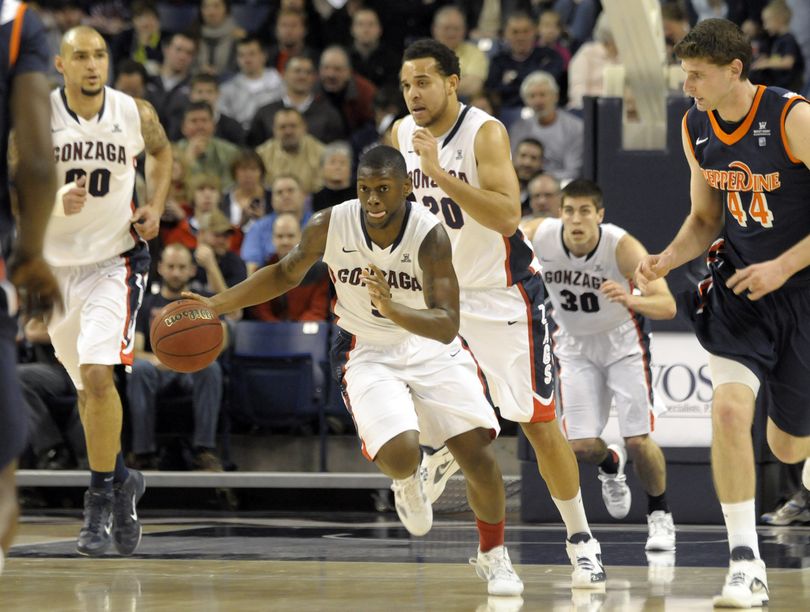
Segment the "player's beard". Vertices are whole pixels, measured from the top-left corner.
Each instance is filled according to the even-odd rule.
[[[83,96],[92,97],[98,96],[102,93],[104,89],[104,85],[100,85],[97,89],[93,90],[83,87],[81,88],[81,92]]]

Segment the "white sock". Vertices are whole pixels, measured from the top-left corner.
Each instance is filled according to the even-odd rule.
[[[805,489],[810,490],[810,459],[806,459],[803,466],[802,475],[802,483]]]
[[[755,500],[753,498],[742,502],[727,504],[721,503],[722,510],[728,534],[729,547],[730,551],[739,546],[749,547],[753,552],[755,558],[760,558],[756,528]]]
[[[576,496],[568,500],[560,500],[552,496],[552,499],[557,507],[565,524],[568,538],[574,534],[584,532],[591,536],[591,533],[585,513],[581,495],[581,490],[578,489]]]

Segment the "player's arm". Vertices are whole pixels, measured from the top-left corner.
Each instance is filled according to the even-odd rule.
[[[137,208],[131,220],[135,225],[135,229],[143,238],[148,240],[155,237],[159,230],[159,224],[170,188],[172,164],[172,150],[164,129],[153,106],[147,101],[140,99],[135,99],[140,118],[142,135],[145,144],[146,158],[146,166],[145,170],[148,199],[147,203]]]
[[[627,291],[626,287],[612,280],[606,280],[600,288],[601,292],[612,302],[620,304],[651,319],[673,319],[676,314],[676,305],[673,297],[664,278],[658,278],[638,287],[642,295],[637,295]],[[633,274],[638,265],[648,254],[643,245],[635,238],[629,234],[625,234],[620,240],[616,249],[617,264],[622,275],[632,281]]]
[[[636,272],[637,284],[642,285],[642,276],[648,281],[664,277],[673,269],[703,254],[718,235],[723,225],[723,210],[722,193],[710,187],[703,176],[701,169],[694,155],[688,131],[684,128],[682,132],[682,142],[685,155],[690,167],[690,188],[691,210],[673,241],[659,254],[646,256],[641,262]]]
[[[532,218],[525,221],[521,223],[519,227],[525,236],[529,241],[533,240],[535,234],[540,226],[548,217],[542,217],[540,218]]]
[[[727,286],[737,294],[746,292],[749,299],[756,300],[782,286],[791,276],[810,265],[810,233],[807,236],[776,258],[772,260],[752,265],[737,271],[727,280]],[[799,102],[790,111],[785,122],[787,145],[793,157],[800,160],[810,170],[810,104]]]
[[[203,302],[218,315],[225,314],[254,305],[266,302],[281,295],[299,284],[303,279],[308,271],[324,255],[331,212],[328,208],[313,215],[303,230],[301,241],[283,258],[277,263],[261,268],[240,283],[210,298],[206,298],[190,292],[183,292],[183,297],[195,299]]]
[[[436,340],[445,344],[449,343],[457,336],[459,327],[459,291],[457,278],[452,263],[452,254],[450,242],[445,230],[441,225],[436,225],[428,234],[420,247],[419,256],[419,263],[423,271],[423,291],[427,309],[414,309],[392,301],[390,288],[384,275],[380,269],[372,265],[363,275],[373,305],[381,314],[409,332]]]

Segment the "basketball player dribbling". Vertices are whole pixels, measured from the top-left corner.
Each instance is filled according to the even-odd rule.
[[[58,183],[65,186],[57,197],[46,237],[45,256],[59,282],[66,309],[49,320],[48,329],[57,356],[78,390],[80,416],[85,431],[91,474],[90,487],[85,495],[84,524],[78,537],[77,552],[91,556],[103,555],[112,542],[120,554],[131,555],[140,541],[141,529],[135,506],[146,488],[141,473],[126,468],[121,452],[122,403],[112,378],[114,364],[132,364],[135,320],[145,286],[150,261],[146,241],[156,235],[169,186],[172,163],[169,143],[152,105],[105,86],[109,59],[105,40],[92,28],[80,26],[65,33],[55,65],[65,79],[65,87],[51,92],[51,128]],[[137,208],[133,197],[137,156],[146,149],[146,179],[150,200]]]

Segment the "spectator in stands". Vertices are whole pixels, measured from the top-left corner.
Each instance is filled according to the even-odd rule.
[[[247,138],[247,145],[255,147],[272,138],[275,113],[282,108],[294,108],[300,111],[307,125],[308,133],[323,143],[328,143],[346,137],[342,116],[322,95],[316,92],[317,74],[314,61],[309,56],[293,56],[288,59],[283,76],[286,91],[280,100],[266,105],[258,109],[251,123]]]
[[[690,30],[690,26],[687,13],[680,1],[674,0],[668,0],[662,4],[661,10],[662,22],[667,50],[667,56],[669,64],[680,64],[674,55],[673,50],[674,46],[683,39]]]
[[[763,26],[770,37],[767,53],[760,56],[751,66],[751,81],[760,84],[779,87],[794,91],[802,91],[804,79],[804,60],[801,49],[794,36],[790,31],[790,25],[792,14],[791,10],[783,0],[772,0],[762,12],[762,18]]]
[[[521,87],[521,96],[525,105],[533,111],[532,116],[515,122],[509,129],[511,141],[516,144],[526,138],[535,138],[544,144],[544,169],[562,181],[580,177],[583,162],[584,128],[582,119],[558,108],[559,92],[556,80],[551,74],[539,71],[527,76]]]
[[[500,107],[495,95],[482,88],[482,91],[477,92],[470,97],[469,102],[470,105],[481,109],[494,117],[499,116]]]
[[[236,43],[247,34],[242,28],[237,25],[230,14],[230,0],[202,0],[200,11],[200,37],[196,60],[197,71],[226,78],[235,72],[237,63],[236,56]]]
[[[601,7],[599,0],[555,0],[553,8],[560,15],[565,28],[571,37],[571,50],[575,53],[580,45],[591,38]]]
[[[75,389],[66,371],[56,358],[44,321],[38,317],[27,320],[24,329],[25,340],[31,346],[34,358],[32,362],[18,364],[16,370],[29,420],[29,440],[35,459],[35,468],[49,470],[75,468],[78,459],[87,459],[83,430],[76,405],[76,394]],[[55,405],[54,400],[74,400],[69,405],[70,415],[56,414],[56,409],[63,406]],[[58,423],[66,423],[61,428]]]
[[[386,87],[378,90],[375,94],[373,106],[374,110],[374,123],[369,123],[353,132],[351,136],[351,143],[354,154],[353,162],[355,166],[363,153],[377,144],[391,144],[390,134],[395,120],[406,114],[403,97],[399,88]]]
[[[281,99],[284,92],[284,83],[277,69],[265,67],[267,57],[257,37],[247,37],[237,42],[237,60],[240,72],[223,84],[219,101],[219,110],[225,114],[234,118],[240,123],[244,130],[248,130],[256,112],[262,106]]]
[[[381,40],[383,32],[378,15],[372,8],[360,8],[353,14],[351,32],[352,40],[350,61],[356,72],[370,81],[378,88],[388,85],[397,85],[399,80],[398,75],[401,60],[400,56],[391,50],[388,46],[381,44]]]
[[[330,293],[328,267],[322,262],[318,262],[308,272],[300,284],[284,294],[272,300],[254,306],[248,309],[246,317],[251,319],[267,321],[324,321],[329,317]],[[301,227],[299,219],[289,212],[277,215],[272,226],[272,240],[275,252],[270,257],[266,265],[275,263],[288,254],[301,238]]]
[[[189,289],[189,281],[195,276],[195,266],[190,251],[179,243],[164,247],[158,268],[162,281],[160,293],[146,293],[138,314],[135,332],[135,358],[127,385],[128,404],[132,436],[132,455],[127,463],[138,469],[156,469],[158,465],[156,435],[156,416],[158,399],[172,387],[180,387],[184,395],[191,395],[194,415],[193,449],[194,447],[194,469],[221,471],[222,467],[216,452],[216,434],[223,389],[223,379],[220,364],[216,361],[200,371],[190,374],[179,373],[165,367],[152,351],[149,332],[153,319],[165,305],[181,298],[181,292]]]
[[[266,180],[271,183],[277,175],[288,174],[296,176],[304,191],[311,193],[319,190],[322,184],[320,173],[320,163],[324,148],[322,143],[307,133],[306,124],[300,112],[292,107],[278,110],[274,117],[273,133],[274,137],[256,148],[256,151],[262,159],[267,170]]]
[[[116,90],[120,91],[136,98],[145,98],[147,93],[147,88],[148,76],[146,70],[142,64],[130,58],[126,58],[117,65],[117,74],[114,86]]]
[[[607,14],[603,13],[597,20],[593,41],[583,44],[572,58],[569,69],[569,99],[568,106],[569,110],[582,110],[584,96],[603,96],[604,80],[603,76],[606,66],[620,64],[618,50],[607,19]]]
[[[148,99],[153,105],[158,113],[162,125],[169,126],[178,123],[188,99],[191,69],[196,49],[196,40],[186,33],[174,33],[166,40],[162,50],[164,59],[158,76],[152,80],[153,87],[150,91]]]
[[[352,167],[353,151],[347,142],[339,141],[326,146],[321,160],[321,174],[323,182],[323,188],[312,196],[312,211],[315,212],[357,197],[356,188],[352,181]]]
[[[241,252],[241,256],[247,267],[248,274],[252,274],[258,268],[266,263],[274,251],[272,240],[272,226],[276,216],[283,213],[292,213],[303,227],[311,215],[305,211],[306,194],[302,189],[297,178],[291,175],[280,175],[275,178],[272,185],[272,213],[263,217],[255,222],[245,236]]]
[[[56,5],[51,11],[53,17],[52,26],[48,28],[47,35],[51,59],[60,53],[61,40],[67,31],[81,24],[87,16],[80,1],[67,0]],[[53,86],[64,86],[64,81],[62,74],[57,71],[54,62],[51,60],[48,77]]]
[[[215,210],[221,210],[222,200],[222,193],[220,189],[221,184],[218,175],[211,173],[199,173],[191,177],[189,181],[189,189],[193,211],[188,220],[190,228],[195,237],[198,235],[202,220]]]
[[[237,146],[243,146],[245,139],[245,132],[238,121],[219,110],[219,98],[220,92],[218,79],[213,75],[202,73],[191,78],[188,98],[190,102],[206,101],[214,112],[215,131],[214,135]],[[175,126],[170,126],[170,133],[174,141],[182,136],[180,122]]]
[[[112,54],[116,65],[125,59],[131,59],[143,65],[148,74],[153,77],[158,75],[163,61],[162,36],[160,20],[156,5],[153,0],[136,0],[132,5],[132,27],[125,30],[115,37],[110,45]]]
[[[528,183],[535,176],[543,171],[543,144],[538,140],[534,138],[525,138],[517,144],[513,158],[513,163],[519,181],[520,189],[520,198],[522,215],[528,214],[530,210],[530,199],[528,191]]]
[[[232,187],[223,197],[222,210],[229,219],[231,224],[239,229],[243,233],[247,233],[254,222],[271,210],[272,193],[265,186],[266,168],[261,158],[253,149],[245,149],[234,159],[231,170],[234,183]]]
[[[525,77],[535,71],[543,71],[552,75],[559,86],[564,74],[563,60],[559,53],[548,47],[536,46],[536,27],[529,14],[517,12],[509,15],[504,28],[504,35],[507,45],[506,49],[496,54],[491,60],[486,85],[487,89],[499,95],[502,107],[502,117],[506,108],[516,109],[521,106],[520,88]]]
[[[228,249],[235,229],[221,210],[216,208],[199,219],[199,226],[197,247],[193,254],[196,265],[196,273],[189,283],[191,290],[197,293],[219,293],[243,281],[247,277],[246,267],[239,255]],[[242,315],[241,310],[229,314],[225,317],[232,320],[240,320]]]
[[[179,242],[191,250],[196,247],[196,234],[189,224],[189,219],[193,214],[193,208],[189,192],[190,187],[186,181],[190,178],[184,156],[174,153],[171,184],[170,189],[161,218],[160,229],[160,244],[164,245]]]
[[[214,118],[213,111],[207,102],[189,102],[185,111],[181,131],[184,138],[177,143],[177,149],[185,158],[192,176],[199,173],[211,173],[218,176],[224,188],[230,187],[232,180],[230,170],[232,162],[238,154],[239,149],[231,143],[214,136]]]
[[[434,16],[432,27],[432,37],[455,52],[459,59],[461,71],[461,78],[458,88],[459,96],[465,99],[481,90],[487,78],[489,66],[489,62],[485,54],[473,43],[466,39],[467,27],[464,14],[460,8],[454,5],[448,5],[438,10]]]
[[[531,218],[559,217],[561,212],[561,192],[560,183],[553,175],[546,173],[540,173],[532,178],[528,184],[528,190],[530,209],[529,215],[524,216],[524,220]]]
[[[566,71],[572,56],[570,48],[570,42],[565,34],[561,16],[557,11],[549,9],[543,11],[540,15],[538,22],[538,45],[550,48],[558,52],[563,60],[563,66]]]
[[[268,51],[268,65],[274,68],[278,73],[283,73],[287,62],[292,56],[304,55],[311,57],[314,61],[317,56],[317,52],[306,44],[307,32],[307,20],[304,12],[293,8],[282,8],[279,12],[275,24],[276,43]]]
[[[320,81],[319,90],[332,105],[340,112],[344,122],[344,133],[348,134],[374,120],[373,101],[376,88],[370,81],[353,73],[348,53],[342,48],[338,46],[331,46],[324,50],[320,58],[319,73]]]

